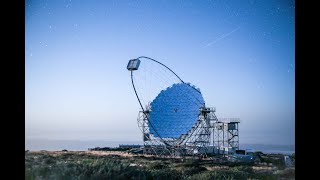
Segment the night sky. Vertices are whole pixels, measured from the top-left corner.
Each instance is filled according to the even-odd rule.
[[[126,68],[129,59],[146,56],[156,59],[173,69],[182,79],[195,85],[200,88],[206,103],[210,107],[216,107],[218,117],[237,117],[241,119],[240,128],[240,143],[279,144],[294,144],[295,134],[295,10],[294,1],[266,1],[244,0],[225,1],[205,0],[199,1],[177,0],[127,1],[123,0],[93,1],[58,1],[26,1],[25,28],[25,59],[26,65],[25,84],[25,107],[26,139],[91,140],[129,140],[136,141],[141,140],[141,133],[137,125],[137,116],[140,107],[131,86],[130,73]]]

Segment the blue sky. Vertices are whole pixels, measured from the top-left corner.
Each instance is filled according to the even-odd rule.
[[[136,122],[139,106],[131,85],[130,74],[126,67],[128,60],[141,56],[148,56],[165,64],[175,71],[184,81],[190,82],[200,88],[207,105],[216,107],[218,117],[237,117],[241,118],[240,131],[240,143],[281,144],[294,144],[295,134],[295,13],[294,1],[257,1],[253,0],[231,1],[204,0],[200,1],[165,0],[139,1],[112,0],[104,1],[58,1],[26,1],[25,28],[25,60],[26,64],[25,85],[26,110],[25,117],[26,139],[95,140],[129,140],[136,141],[141,140],[141,133]]]

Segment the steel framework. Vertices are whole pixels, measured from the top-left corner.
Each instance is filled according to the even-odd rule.
[[[191,156],[200,155],[206,156],[209,154],[214,154],[213,148],[210,152],[209,148],[212,143],[211,138],[214,131],[214,126],[218,120],[215,114],[215,108],[211,108],[201,107],[199,111],[199,118],[190,130],[183,134],[178,138],[165,139],[165,143],[161,138],[154,137],[150,132],[148,124],[148,119],[150,108],[145,111],[139,111],[138,117],[137,119],[138,125],[142,132],[143,137],[144,147],[143,152],[146,154],[152,154],[160,156],[178,156],[193,155]]]
[[[144,154],[151,154],[159,156],[168,156],[173,157],[190,155],[192,156],[199,155],[203,156],[212,155],[228,154],[239,148],[239,131],[238,125],[240,122],[239,118],[218,119],[215,114],[215,108],[209,108],[204,105],[200,107],[197,121],[195,123],[185,134],[181,134],[179,138],[164,138],[160,136],[149,120],[150,114],[153,108],[149,106],[143,107],[136,90],[133,79],[133,71],[138,69],[140,62],[139,58],[144,58],[155,62],[165,67],[170,71],[183,83],[185,83],[180,77],[169,68],[163,64],[149,57],[142,56],[140,57],[129,61],[127,68],[131,73],[131,77],[132,85],[141,108],[138,114],[137,122],[140,129],[141,129],[144,146],[143,151]],[[151,133],[149,128],[153,128],[155,136]],[[200,91],[194,87],[192,88],[200,93]]]

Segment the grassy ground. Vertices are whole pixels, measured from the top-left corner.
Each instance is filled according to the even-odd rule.
[[[169,159],[128,154],[123,152],[94,152],[90,151],[82,152],[66,152],[58,151],[54,152],[44,151],[38,152],[26,152],[25,157],[25,179],[29,180],[36,179],[107,179],[194,179],[283,179],[295,179],[295,167],[285,168],[281,160],[280,155],[261,155],[261,163],[248,164],[221,162],[215,162],[211,160],[181,159]]]

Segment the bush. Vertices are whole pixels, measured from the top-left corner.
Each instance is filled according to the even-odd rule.
[[[200,173],[207,170],[205,167],[199,166],[194,166],[196,167],[191,167],[184,171],[184,174],[189,175],[193,175],[199,173]]]
[[[165,164],[160,162],[157,162],[150,165],[151,170],[152,169],[163,169],[167,168],[167,164],[166,166]]]

